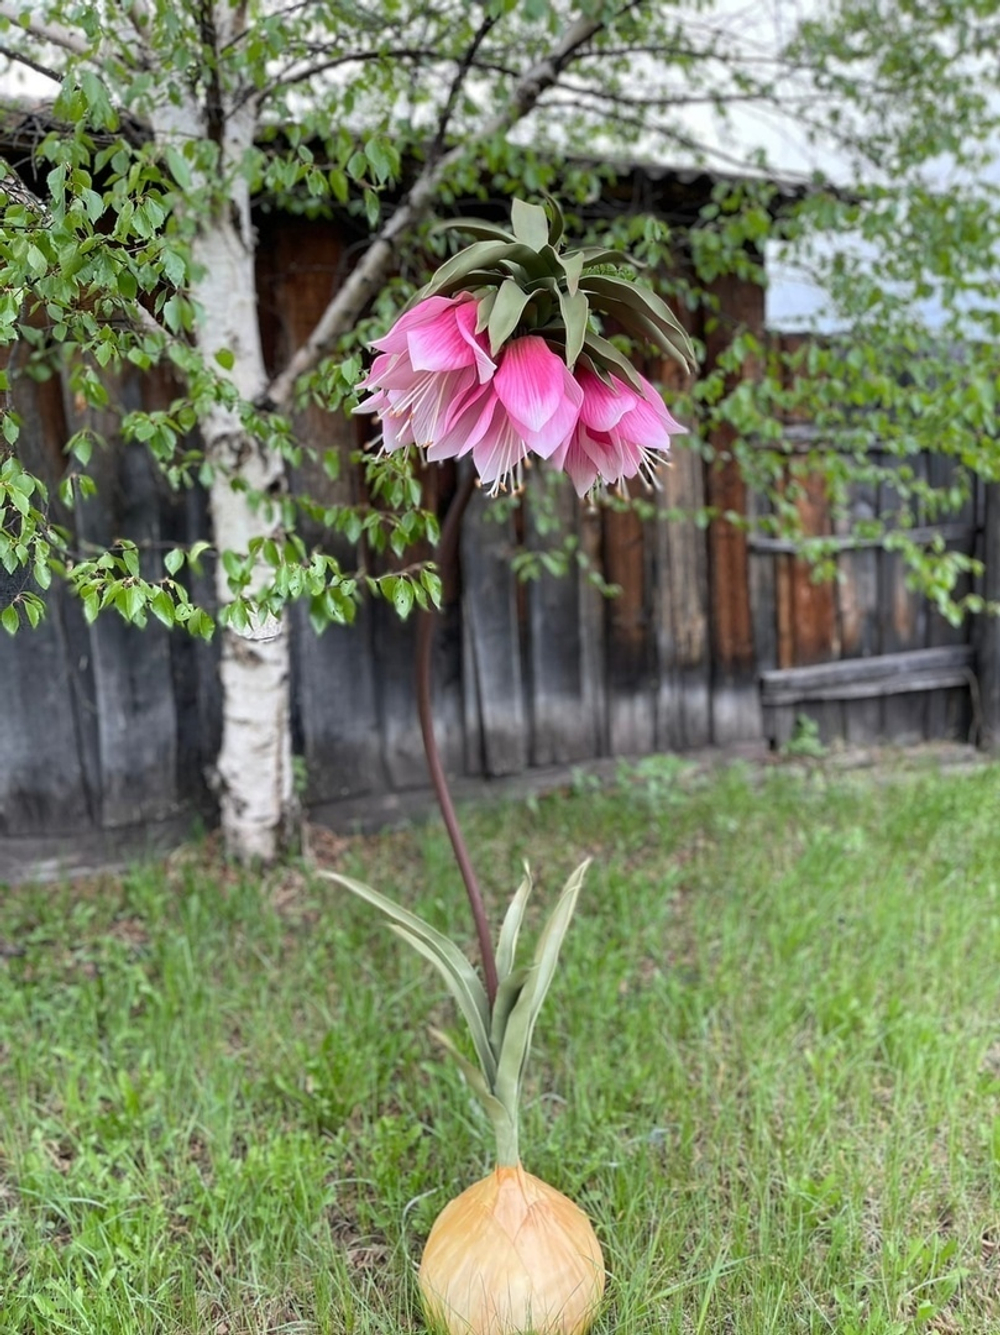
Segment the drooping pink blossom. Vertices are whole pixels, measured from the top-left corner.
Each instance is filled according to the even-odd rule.
[[[487,334],[475,332],[479,305],[470,293],[451,298],[431,296],[402,315],[385,336],[374,343],[379,352],[362,387],[373,392],[353,411],[378,414],[383,427],[383,448],[388,452],[413,443],[426,448],[435,443],[460,411],[467,396],[494,377],[497,365],[489,355]]]
[[[649,381],[639,376],[644,391],[640,393],[612,374],[610,384],[584,367],[579,367],[576,377],[582,396],[578,422],[570,436],[551,457],[552,465],[568,472],[579,495],[584,496],[599,480],[611,486],[640,473],[649,476],[656,465],[669,451],[671,435],[687,431],[667,410],[659,394]]]
[[[435,460],[462,456],[470,452],[482,482],[491,484],[494,492],[503,488],[518,472],[522,461],[531,453],[547,460],[569,441],[583,402],[583,392],[559,355],[540,336],[530,335],[511,340],[501,352],[495,377],[468,394],[437,441],[428,450],[428,459]]]

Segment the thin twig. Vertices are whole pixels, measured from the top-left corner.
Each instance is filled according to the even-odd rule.
[[[428,165],[433,166],[444,151],[447,132],[453,113],[463,86],[473,65],[477,51],[485,38],[496,23],[500,12],[493,14],[486,13],[467,50],[459,63],[452,81],[445,104],[439,118],[437,131],[428,155]]]
[[[22,52],[4,44],[0,44],[0,54],[24,66],[45,77],[58,83],[62,83],[63,75],[51,67],[45,65]]]

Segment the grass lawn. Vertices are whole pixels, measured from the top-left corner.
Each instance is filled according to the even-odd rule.
[[[707,777],[667,758],[622,771],[617,784],[467,812],[467,831],[497,922],[528,855],[539,880],[533,925],[584,855],[596,858],[537,1032],[520,1142],[526,1167],[576,1199],[593,1218],[611,1273],[597,1332],[751,1335],[1000,1332],[1000,767],[944,776],[923,770],[878,775],[784,766],[762,775],[739,765]],[[440,1207],[489,1168],[489,1131],[456,1070],[440,1062],[427,1026],[458,1030],[454,1010],[434,972],[346,894],[294,867],[261,878],[222,868],[202,846],[125,875],[66,889],[8,888],[0,898],[0,1330],[17,1335],[405,1332],[421,1328],[412,1264]],[[464,941],[473,939],[444,835],[438,824],[320,847],[328,861],[407,903]]]

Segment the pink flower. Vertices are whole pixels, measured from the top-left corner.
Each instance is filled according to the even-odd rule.
[[[641,472],[648,476],[670,446],[670,435],[687,431],[668,412],[659,394],[647,379],[640,377],[643,388],[642,395],[613,374],[610,385],[591,371],[580,367],[576,376],[582,395],[578,424],[570,436],[551,457],[551,464],[568,472],[579,495],[583,496],[600,480],[612,486]]]
[[[372,393],[354,411],[378,414],[383,430],[383,449],[389,452],[412,444],[424,449],[432,462],[471,454],[478,473],[494,494],[518,478],[524,460],[532,453],[568,473],[581,497],[599,481],[612,485],[641,472],[650,474],[659,454],[669,451],[670,435],[685,430],[670,415],[652,384],[641,378],[641,394],[615,375],[608,381],[582,366],[574,375],[541,335],[514,337],[493,360],[486,331],[476,332],[478,301],[469,293],[449,298],[431,295],[405,313],[376,345],[379,352],[362,387]]]
[[[428,450],[428,459],[435,460],[463,456],[471,450],[474,462],[483,482],[492,483],[492,492],[503,489],[509,479],[515,477],[529,452],[548,460],[567,443],[576,424],[583,399],[582,391],[563,361],[540,336],[530,335],[512,340],[502,351],[495,377],[466,395],[442,434]]]
[[[453,298],[430,296],[402,315],[385,336],[373,345],[380,350],[362,387],[374,392],[353,411],[377,414],[382,422],[384,447],[388,452],[415,443],[425,448],[434,444],[459,412],[468,394],[492,378],[497,367],[489,355],[487,334],[475,332],[479,305],[469,293]]]

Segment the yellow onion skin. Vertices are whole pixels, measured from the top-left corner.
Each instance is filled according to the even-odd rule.
[[[500,1166],[449,1203],[434,1223],[421,1260],[419,1282],[429,1321],[453,1335],[582,1335],[591,1326],[604,1292],[605,1278],[603,1254],[592,1226],[582,1210],[558,1191],[517,1165]]]

